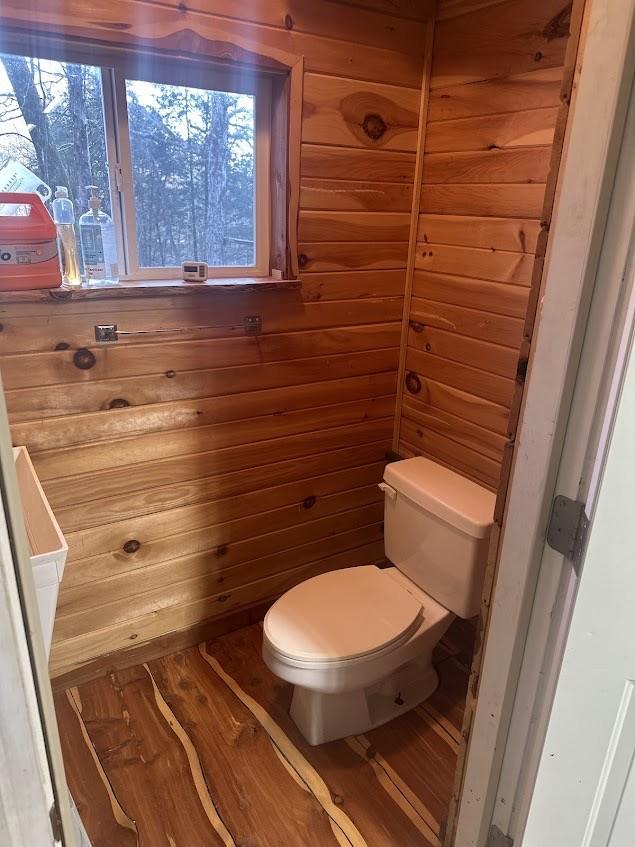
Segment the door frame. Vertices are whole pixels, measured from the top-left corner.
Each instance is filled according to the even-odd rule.
[[[629,352],[635,330],[635,87],[631,99],[594,291],[600,295],[592,302],[556,485],[556,492],[570,493],[585,505],[588,518],[593,519],[600,480],[602,476]],[[509,733],[494,810],[493,823],[516,839],[522,838],[567,638],[578,586],[576,570],[550,547],[544,546],[536,595]],[[577,570],[578,575],[584,565],[582,557]],[[607,337],[611,343],[605,350]]]
[[[635,67],[635,0],[593,0],[587,6],[574,85],[575,91],[566,136],[544,273],[505,511],[475,712],[470,735],[457,817],[455,847],[509,846],[521,834],[533,784],[531,773],[541,748],[568,623],[575,596],[575,581],[570,564],[545,545],[546,529],[555,492],[577,499],[589,494],[593,465],[611,396],[602,381],[616,364],[625,294],[620,273],[606,264],[602,281],[598,276],[610,206],[620,200],[615,181]],[[623,227],[612,247],[614,261],[627,254],[630,236]],[[584,389],[573,395],[579,368],[584,367]],[[569,430],[566,448],[564,439],[569,419],[577,423]],[[602,284],[602,296],[593,298],[594,289]]]
[[[73,824],[45,651],[22,511],[4,395],[0,381],[0,645],[0,818],[0,840],[1,844],[76,847],[75,829]]]

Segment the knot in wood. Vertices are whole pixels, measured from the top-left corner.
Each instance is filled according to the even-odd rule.
[[[72,298],[72,291],[60,288],[58,289],[51,289],[48,293],[50,298],[55,301],[64,302],[70,301]]]
[[[80,348],[75,353],[73,357],[74,365],[79,369],[85,370],[90,369],[96,364],[96,357],[92,352],[86,348]]]
[[[215,549],[214,554],[217,557],[221,557],[227,554],[228,550],[229,549],[227,544],[221,544]]]
[[[55,345],[54,350],[57,351],[64,351],[69,349],[70,348],[70,344],[66,342],[59,342]]]
[[[141,544],[137,539],[132,539],[125,542],[123,546],[123,550],[128,554],[134,554],[141,548]]]
[[[570,34],[570,30],[572,7],[572,3],[567,3],[562,10],[553,17],[549,21],[543,30],[543,34],[547,41],[563,38],[568,38]]]
[[[518,363],[516,375],[516,382],[520,384],[524,384],[527,372],[528,364],[528,359],[524,358],[520,358]]]
[[[168,378],[173,378],[176,376],[176,372],[174,370],[170,369],[171,370],[166,371],[165,376]]]
[[[380,115],[375,113],[370,113],[365,116],[362,124],[362,128],[366,135],[372,140],[380,140],[385,133],[388,127],[386,123]]]
[[[286,14],[284,20],[284,25],[287,30],[292,30],[294,26],[294,21],[290,14]]]
[[[422,387],[420,379],[418,375],[410,371],[406,376],[405,382],[407,390],[412,394],[416,394],[420,393]]]
[[[314,495],[310,495],[305,498],[302,504],[304,509],[308,509],[307,510],[311,508],[315,505],[316,501],[316,497]]]
[[[114,398],[109,404],[110,409],[130,407],[130,403],[124,398]]]
[[[306,254],[302,253],[303,254],[299,254],[298,259],[299,266],[302,268],[306,267],[309,261],[309,257]]]

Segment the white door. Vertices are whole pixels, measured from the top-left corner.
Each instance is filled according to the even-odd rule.
[[[599,487],[576,601],[522,845],[526,847],[631,847],[635,840],[635,355],[631,347]]]

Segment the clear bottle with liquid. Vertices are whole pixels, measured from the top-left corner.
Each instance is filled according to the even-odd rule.
[[[55,198],[52,203],[53,219],[56,226],[58,237],[58,245],[62,267],[64,284],[75,287],[81,286],[81,279],[78,250],[74,224],[75,220],[73,204],[68,197],[68,189],[63,186],[57,186],[55,194]]]
[[[86,279],[88,283],[104,283],[117,282],[119,278],[117,252],[113,221],[102,209],[97,186],[86,186],[89,193],[89,210],[80,217],[79,222],[80,241]]]

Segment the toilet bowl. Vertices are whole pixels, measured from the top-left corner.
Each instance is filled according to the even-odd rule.
[[[372,565],[334,571],[312,578],[286,593],[281,605],[264,620],[263,655],[267,664],[275,674],[295,686],[290,714],[310,744],[316,744],[369,730],[412,708],[433,693],[438,681],[432,662],[432,651],[455,617],[395,568],[380,569]]]
[[[390,464],[384,474],[386,555],[395,566],[382,568],[370,564],[320,574],[290,589],[268,610],[263,627],[263,659],[275,675],[294,685],[290,714],[307,740],[313,745],[368,731],[415,707],[433,693],[439,681],[432,660],[433,651],[456,615],[469,618],[477,613],[482,589],[487,543],[493,515],[494,495],[474,483],[426,459],[418,457]]]

